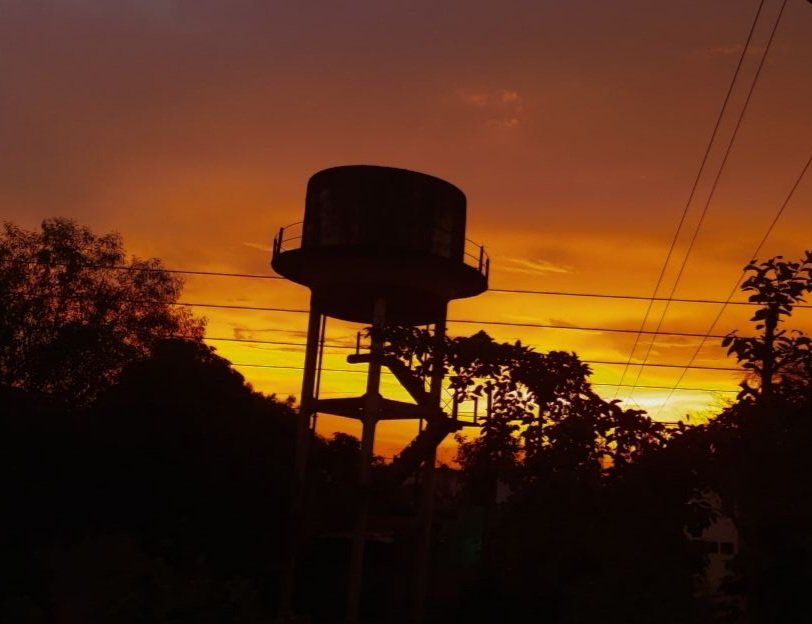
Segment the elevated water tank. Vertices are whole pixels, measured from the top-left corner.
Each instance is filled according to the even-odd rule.
[[[362,165],[333,167],[316,173],[308,181],[304,221],[281,229],[274,242],[271,266],[280,274],[311,289],[315,303],[326,315],[355,322],[370,323],[375,298],[386,298],[388,321],[408,324],[433,323],[451,299],[474,296],[487,290],[489,262],[483,248],[467,241],[465,236],[466,197],[456,186],[433,176],[397,168]]]

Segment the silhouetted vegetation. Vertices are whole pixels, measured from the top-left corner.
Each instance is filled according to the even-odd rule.
[[[68,219],[50,219],[43,222],[40,231],[28,231],[6,222],[0,237],[0,299],[3,309],[0,319],[0,384],[47,395],[54,400],[75,405],[87,404],[112,383],[124,365],[134,359],[145,357],[154,341],[163,337],[176,336],[201,338],[204,323],[192,317],[186,309],[171,307],[180,297],[182,281],[174,275],[163,271],[157,259],[127,259],[120,236],[116,234],[98,235]]]
[[[3,495],[0,619],[11,622],[270,622],[275,614],[291,495],[296,411],[292,402],[257,394],[225,360],[200,341],[201,323],[173,309],[182,284],[150,260],[142,272],[112,269],[126,262],[118,237],[98,237],[70,221],[44,223],[42,233],[25,232],[8,223],[0,247],[0,375],[0,485]],[[812,354],[809,337],[783,328],[794,308],[812,289],[812,253],[797,263],[778,258],[750,265],[744,287],[757,307],[754,336],[729,335],[724,344],[750,373],[736,402],[705,426],[671,428],[595,394],[589,383],[589,367],[568,352],[539,353],[519,343],[502,345],[483,333],[448,340],[445,363],[451,392],[460,400],[477,399],[483,407],[480,436],[459,438],[458,469],[439,469],[429,616],[435,622],[532,620],[557,624],[599,621],[612,623],[796,622],[804,611],[804,589],[812,580],[812,478],[805,451],[812,436]],[[340,621],[359,448],[356,438],[338,433],[329,440],[317,439],[313,453],[308,534],[312,541],[303,559],[296,607],[316,622]],[[364,601],[369,622],[403,621],[412,563],[418,482],[392,482],[386,465],[378,461]],[[722,591],[713,596],[699,594],[696,583],[708,560],[699,536],[720,512],[734,521],[740,544]],[[387,351],[430,377],[431,336],[419,329],[390,328]]]
[[[713,517],[710,508],[700,499],[704,485],[679,444],[681,431],[668,431],[639,410],[629,410],[599,397],[587,382],[591,370],[573,354],[564,352],[539,353],[521,344],[499,344],[482,332],[470,337],[450,339],[446,344],[448,379],[459,400],[478,398],[488,405],[479,436],[470,440],[460,437],[457,460],[462,470],[462,505],[482,511],[482,546],[475,566],[454,571],[457,576],[469,578],[455,592],[446,610],[437,613],[437,622],[463,616],[466,621],[499,621],[522,618],[530,612],[538,622],[673,622],[702,621],[704,606],[694,599],[693,575],[702,571],[702,557],[691,544]],[[431,339],[424,330],[414,329],[396,331],[397,354],[405,360],[422,361]]]

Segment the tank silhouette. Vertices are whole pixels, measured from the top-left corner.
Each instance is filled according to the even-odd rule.
[[[351,624],[359,621],[363,556],[370,491],[370,466],[377,422],[393,419],[419,421],[418,434],[389,465],[388,477],[392,486],[419,472],[423,494],[419,512],[414,591],[414,621],[422,620],[429,562],[434,474],[437,447],[447,435],[475,422],[460,421],[455,397],[447,414],[442,400],[447,306],[450,300],[474,296],[488,289],[489,261],[483,247],[466,240],[466,196],[456,186],[427,174],[381,166],[355,165],[325,169],[312,176],[307,185],[304,220],[280,229],[274,240],[271,265],[279,274],[310,289],[311,294],[301,398],[298,418],[295,468],[296,492],[291,519],[292,549],[282,591],[283,612],[289,611],[295,580],[295,553],[302,540],[301,527],[307,526],[305,504],[308,450],[319,412],[361,420],[362,426],[355,522],[352,539],[346,621]],[[347,356],[347,363],[367,365],[366,391],[358,397],[319,398],[321,365],[327,317],[371,325],[369,351],[360,351],[360,333],[356,353]],[[432,350],[419,373],[385,350],[385,325],[433,325]],[[391,400],[380,395],[381,375],[385,367],[399,382],[412,401]]]
[[[328,168],[311,176],[307,186],[304,221],[281,229],[274,242],[272,266],[279,274],[311,289],[314,303],[328,316],[354,322],[371,323],[374,301],[380,298],[387,300],[387,322],[416,325],[434,322],[450,300],[474,296],[487,290],[489,263],[483,249],[466,240],[466,197],[456,186],[430,175],[396,168],[364,165]]]

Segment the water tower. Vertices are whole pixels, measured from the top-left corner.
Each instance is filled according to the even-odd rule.
[[[466,197],[456,186],[433,176],[391,167],[357,165],[329,168],[312,175],[307,186],[304,221],[281,229],[274,241],[271,265],[277,273],[311,290],[311,300],[297,439],[296,470],[299,492],[293,516],[303,513],[306,466],[311,420],[316,413],[327,413],[361,420],[362,431],[356,523],[352,549],[348,595],[348,621],[357,621],[362,562],[367,520],[369,473],[376,422],[386,419],[418,419],[426,425],[394,461],[390,474],[404,476],[421,469],[424,487],[420,537],[417,550],[418,585],[415,596],[417,618],[422,609],[430,533],[433,473],[437,446],[450,433],[461,428],[454,416],[444,413],[441,403],[443,366],[432,366],[430,380],[420,379],[398,359],[384,354],[383,325],[433,325],[435,344],[432,357],[442,359],[447,307],[451,300],[479,295],[488,288],[489,262],[483,248],[466,240]],[[348,362],[368,365],[365,394],[354,398],[322,399],[317,396],[319,357],[327,317],[370,325],[370,352],[348,356]],[[382,367],[387,367],[411,396],[413,403],[383,398],[379,391]]]

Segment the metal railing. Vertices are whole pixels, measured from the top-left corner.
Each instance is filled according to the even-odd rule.
[[[490,260],[484,246],[466,238],[464,248],[463,261],[466,265],[476,267],[480,274],[487,279],[489,275]]]
[[[276,258],[277,255],[285,251],[295,249],[301,246],[301,242],[303,235],[303,221],[299,221],[280,228],[273,242],[272,258]],[[291,244],[297,241],[299,241],[295,244]]]
[[[276,258],[278,254],[301,247],[303,235],[303,222],[299,221],[280,228],[277,234],[274,238],[272,250],[272,258]],[[463,264],[475,268],[487,279],[489,276],[490,260],[484,246],[466,238],[464,242],[463,255]]]

